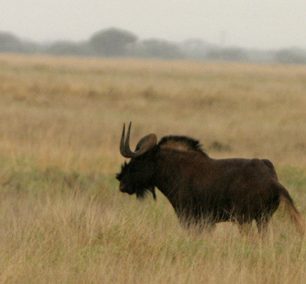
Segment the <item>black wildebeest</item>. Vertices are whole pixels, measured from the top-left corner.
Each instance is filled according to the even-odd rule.
[[[138,143],[134,152],[129,147],[131,122],[125,139],[125,124],[123,127],[120,145],[121,155],[127,158],[131,158],[130,162],[123,165],[120,173],[117,174],[117,178],[120,182],[120,191],[130,194],[135,194],[139,198],[143,197],[150,191],[155,199],[155,186],[163,193],[172,205],[178,217],[183,224],[188,225],[195,224],[201,228],[205,225],[212,226],[219,222],[228,221],[234,221],[241,225],[250,224],[255,220],[260,233],[264,231],[271,217],[279,205],[283,201],[300,234],[304,234],[304,222],[287,190],[279,183],[277,175],[273,165],[268,159],[243,159],[239,158],[229,159],[212,159],[203,151],[199,142],[191,138],[183,136],[164,136],[157,144],[157,138],[155,134],[146,135]]]

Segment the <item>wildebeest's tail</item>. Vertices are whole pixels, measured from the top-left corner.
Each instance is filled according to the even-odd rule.
[[[294,203],[294,202],[288,192],[285,187],[284,187],[279,184],[279,187],[281,191],[280,200],[285,206],[286,209],[289,213],[291,219],[294,223],[298,232],[302,235],[306,234],[305,233],[305,222],[302,216],[295,206]]]

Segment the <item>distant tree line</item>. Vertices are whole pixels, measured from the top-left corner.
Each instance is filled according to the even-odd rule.
[[[91,36],[88,40],[81,42],[63,41],[59,41],[48,44],[39,44],[34,42],[23,40],[10,33],[0,32],[0,52],[33,53],[43,53],[55,55],[92,56],[103,57],[133,57],[148,58],[171,59],[184,59],[182,58],[205,60],[240,61],[253,62],[267,62],[271,63],[276,62],[290,64],[306,64],[306,49],[291,48],[279,50],[271,51],[251,49],[246,49],[235,47],[226,47],[208,43],[199,39],[190,39],[179,43],[155,38],[142,40],[132,33],[128,31],[116,28],[109,28],[97,32]]]

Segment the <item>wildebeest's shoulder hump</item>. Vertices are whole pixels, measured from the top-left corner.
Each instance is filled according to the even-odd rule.
[[[170,135],[172,136],[166,136],[162,138],[158,144],[159,147],[162,148],[171,149],[181,151],[197,151],[205,154],[204,149],[203,151],[202,146],[199,141],[189,137],[185,136],[176,136]]]

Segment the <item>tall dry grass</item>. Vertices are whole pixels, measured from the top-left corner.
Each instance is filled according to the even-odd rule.
[[[200,139],[212,157],[264,157],[273,160],[278,169],[282,181],[288,188],[301,212],[305,215],[306,193],[306,127],[306,69],[302,67],[189,62],[185,61],[157,61],[56,58],[41,56],[19,56],[6,54],[0,57],[0,282],[7,283],[265,283],[303,283],[306,278],[306,244],[298,238],[292,225],[280,210],[275,217],[267,238],[261,241],[254,232],[247,236],[241,236],[234,224],[220,224],[214,232],[201,235],[184,231],[179,225],[173,211],[163,196],[159,194],[157,203],[150,199],[140,202],[118,192],[114,175],[123,160],[118,153],[118,143],[122,122],[132,120],[134,124],[132,137],[134,144],[140,136],[153,131],[160,136],[167,134],[186,134]]]

